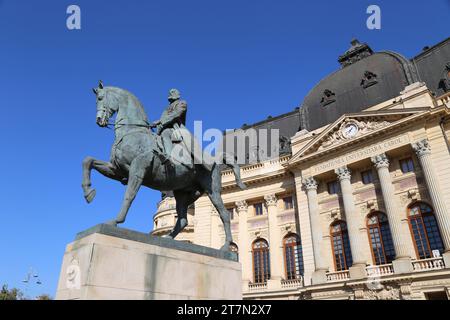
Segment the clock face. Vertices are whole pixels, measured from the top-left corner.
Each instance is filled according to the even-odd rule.
[[[348,123],[350,124],[345,125],[342,130],[343,135],[348,138],[355,136],[358,131],[358,126],[354,123]]]

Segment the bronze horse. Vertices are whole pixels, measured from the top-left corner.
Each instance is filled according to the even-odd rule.
[[[186,227],[188,206],[195,202],[200,196],[206,193],[219,214],[223,224],[226,238],[221,250],[228,250],[232,239],[229,213],[223,203],[221,196],[221,169],[218,163],[214,164],[211,170],[200,164],[189,167],[178,163],[162,164],[156,153],[158,136],[152,131],[143,106],[135,96],[126,90],[116,87],[104,86],[100,80],[98,88],[93,89],[96,95],[97,113],[96,122],[101,127],[107,127],[112,116],[116,114],[114,126],[115,138],[109,162],[96,159],[92,157],[86,157],[82,162],[83,174],[82,186],[86,200],[89,204],[96,195],[95,189],[91,188],[91,170],[95,169],[104,176],[121,182],[127,186],[121,209],[117,217],[107,223],[115,226],[124,222],[129,209],[140,187],[145,186],[149,188],[164,191],[172,190],[176,201],[177,222],[168,237],[174,238]],[[241,180],[238,166],[229,155],[224,154],[224,164],[233,170],[237,184],[241,188],[246,188]]]

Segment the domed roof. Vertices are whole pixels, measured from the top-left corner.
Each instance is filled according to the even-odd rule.
[[[374,53],[369,46],[354,39],[351,43],[351,47],[342,55],[338,59],[341,69],[322,79],[306,96],[300,109],[301,117],[301,128],[311,131],[334,121],[343,114],[357,112],[397,96],[408,85],[417,81],[417,76],[414,68],[409,60],[397,53],[386,51]]]

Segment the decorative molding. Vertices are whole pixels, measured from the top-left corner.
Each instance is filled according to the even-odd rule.
[[[424,139],[422,140],[421,140],[411,144],[411,145],[413,149],[416,153],[419,158],[426,155],[431,153],[431,147],[428,139]]]
[[[240,201],[236,201],[235,204],[238,212],[245,211],[249,210],[248,209],[248,205],[246,201],[247,200],[238,200]]]
[[[389,160],[387,157],[385,153],[383,153],[370,158],[376,169],[378,169],[385,167],[388,168],[390,163],[389,164]]]
[[[364,299],[371,300],[399,300],[401,296],[400,293],[400,289],[391,285],[381,285],[377,288],[369,289],[364,291]]]
[[[339,180],[341,181],[347,179],[349,180],[351,177],[351,171],[347,166],[343,166],[336,169],[335,170],[336,175],[337,175]]]
[[[335,96],[336,96],[335,93],[328,89],[325,89],[323,93],[322,98],[320,102],[322,106],[325,106],[330,104],[336,101]]]
[[[309,190],[314,189],[316,190],[318,186],[318,183],[316,179],[313,178],[315,177],[306,177],[308,178],[304,178],[302,182],[306,189]]]
[[[270,206],[276,206],[277,204],[277,198],[275,194],[264,195],[264,200],[266,201],[266,205],[269,207]]]
[[[385,121],[359,121],[355,119],[351,118],[346,118],[341,124],[335,131],[329,134],[319,148],[319,150],[323,149],[335,144],[338,144],[357,137],[367,133],[371,131],[377,130],[385,127],[391,124],[391,122]],[[346,136],[343,132],[343,129],[350,124],[354,124],[358,129],[355,135],[350,137]]]
[[[363,77],[361,80],[360,85],[365,89],[369,87],[378,83],[376,74],[366,70],[364,73]]]

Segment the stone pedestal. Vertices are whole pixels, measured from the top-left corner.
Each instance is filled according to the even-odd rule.
[[[392,261],[392,263],[394,271],[395,274],[408,273],[409,273],[413,272],[413,268],[412,263],[410,258],[403,258],[399,259],[396,259]]]
[[[450,268],[450,252],[445,252],[443,255],[443,259],[445,267],[446,268],[448,268],[446,269]]]
[[[63,261],[55,299],[134,299],[139,300],[154,299],[242,299],[241,280],[241,272],[242,268],[235,253],[221,251],[209,248],[129,230],[100,224],[77,235],[76,240],[67,246]]]
[[[312,276],[312,280],[311,280],[313,285],[326,283],[327,281],[326,270],[317,270],[313,272]]]

